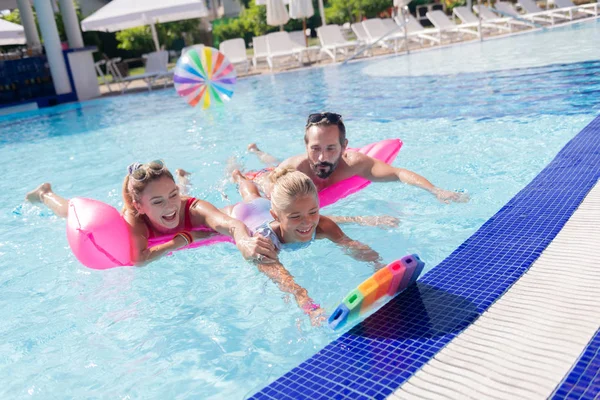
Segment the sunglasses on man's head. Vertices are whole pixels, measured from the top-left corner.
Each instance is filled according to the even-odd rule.
[[[161,160],[155,160],[145,164],[137,163],[131,164],[128,168],[129,174],[134,180],[139,181],[143,181],[149,177],[149,170],[152,170],[152,172],[157,173],[161,171],[165,168],[164,162]]]
[[[326,120],[328,122],[332,124],[336,124],[343,120],[341,114],[326,112],[318,113],[310,114],[307,121],[307,127],[313,124],[317,124],[322,122]]]

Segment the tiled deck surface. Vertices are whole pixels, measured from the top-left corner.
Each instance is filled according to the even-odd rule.
[[[600,213],[600,185],[597,184],[555,239],[521,279],[487,311],[388,398],[392,400],[403,399],[472,399],[497,398],[546,399],[552,395],[558,383],[562,381],[597,331],[600,324]],[[581,372],[567,380],[569,386],[556,396],[561,398],[586,394],[589,399],[597,398],[598,389],[597,370],[587,374]]]
[[[340,398],[363,399],[383,399],[394,392],[491,306],[497,300],[530,268],[571,217],[600,177],[600,116],[568,143],[542,172],[446,259],[422,278],[419,282],[313,356],[253,396],[254,399],[325,399]],[[597,386],[587,383],[589,378],[598,380],[600,338],[597,334],[566,380],[556,391],[557,398],[562,398],[561,393],[578,393],[571,398],[592,398]],[[586,377],[582,384],[577,384],[583,373]]]

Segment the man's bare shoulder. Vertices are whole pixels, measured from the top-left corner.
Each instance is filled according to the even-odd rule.
[[[368,165],[373,162],[373,158],[369,156],[359,152],[355,151],[346,151],[344,155],[344,159],[349,166],[354,168]]]
[[[289,158],[283,161],[280,165],[282,167],[291,167],[297,169],[298,169],[307,163],[307,159],[306,155],[298,155]]]

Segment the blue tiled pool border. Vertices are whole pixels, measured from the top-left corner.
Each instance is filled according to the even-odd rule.
[[[533,180],[448,257],[426,275],[414,286],[388,303],[377,312],[328,345],[313,356],[254,395],[252,399],[383,399],[394,391],[481,314],[522,276],[559,232],[600,177],[600,117],[596,117],[558,153],[554,160]],[[598,392],[600,334],[597,333],[567,378],[556,390],[555,398],[565,398],[561,395],[568,392],[576,398],[594,398],[589,396]]]
[[[600,329],[599,329],[569,373],[557,388],[552,397],[553,400],[566,399],[598,399],[600,396]]]

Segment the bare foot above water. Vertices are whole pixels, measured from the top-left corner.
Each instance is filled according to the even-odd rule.
[[[233,181],[238,184],[243,181],[247,179],[241,172],[239,169],[234,169],[232,172],[231,176]]]
[[[33,203],[39,203],[43,202],[42,197],[44,194],[52,192],[51,184],[49,183],[44,183],[40,185],[35,189],[27,193],[25,197],[25,200],[30,202]]]

